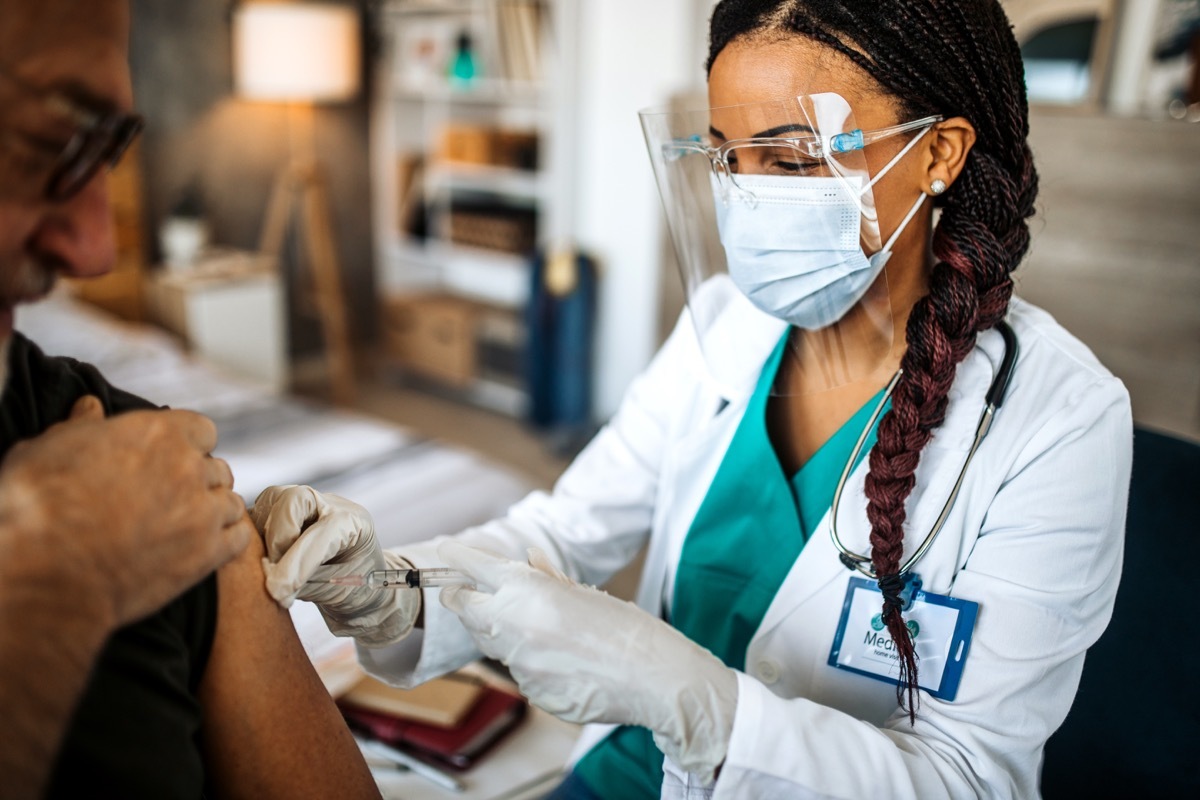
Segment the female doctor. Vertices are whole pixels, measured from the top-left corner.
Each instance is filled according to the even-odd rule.
[[[1119,577],[1132,439],[1129,402],[1122,385],[1046,313],[1012,297],[1012,274],[1027,250],[1037,179],[1029,148],[1022,62],[998,0],[723,0],[712,16],[708,108],[698,113],[646,113],[641,117],[688,288],[688,309],[664,347],[630,389],[619,411],[548,493],[534,493],[496,521],[448,538],[383,553],[365,509],[305,487],[273,487],[257,500],[252,515],[266,539],[268,588],[282,603],[298,597],[318,602],[333,632],[356,637],[365,667],[404,686],[418,683],[485,654],[503,661],[533,703],[567,720],[591,723],[558,798],[1036,797],[1043,744],[1069,711],[1087,650],[1107,625]],[[307,583],[310,577],[406,566],[452,566],[471,577],[475,587],[385,591]],[[636,606],[596,590],[648,543],[649,548]],[[705,237],[715,231],[722,246],[705,250]]]

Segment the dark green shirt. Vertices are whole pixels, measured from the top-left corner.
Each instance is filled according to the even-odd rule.
[[[152,616],[115,632],[104,646],[66,735],[52,775],[48,797],[195,798],[204,796],[205,773],[199,738],[201,717],[197,691],[216,631],[216,575],[212,575]],[[97,395],[109,415],[155,406],[108,384],[94,367],[68,358],[49,357],[20,333],[14,333],[10,351],[8,383],[0,400],[0,458],[18,441],[34,437],[67,417],[76,399],[86,394]]]

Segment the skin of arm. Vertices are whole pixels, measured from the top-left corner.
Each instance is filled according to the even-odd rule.
[[[200,686],[206,763],[211,783],[219,797],[240,798],[319,796],[349,798],[379,798],[379,791],[343,719],[305,654],[287,611],[279,607],[265,590],[261,561],[265,551],[261,539],[255,537],[240,556],[218,571],[218,618],[214,645]]]

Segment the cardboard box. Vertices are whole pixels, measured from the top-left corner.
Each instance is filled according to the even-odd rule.
[[[463,123],[449,123],[442,130],[438,156],[444,162],[485,165],[493,163],[493,130],[486,126]]]
[[[466,300],[443,295],[429,294],[392,297],[385,304],[382,317],[382,338],[385,351],[397,364],[418,374],[447,384],[456,388],[464,388],[471,384],[477,375],[476,332],[477,308]]]

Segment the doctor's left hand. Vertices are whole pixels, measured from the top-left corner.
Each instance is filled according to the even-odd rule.
[[[481,652],[504,663],[531,703],[567,721],[640,725],[650,729],[659,748],[686,771],[699,773],[706,784],[724,760],[732,730],[737,698],[737,677],[716,656],[640,608],[594,588],[575,583],[557,570],[540,550],[531,549],[528,565],[450,540],[441,545],[438,552],[445,564],[474,578],[477,587],[455,586],[441,590],[441,603],[459,616]]]
[[[270,486],[259,495],[248,514],[264,538],[267,557],[262,559],[267,591],[286,609],[296,598],[316,603],[329,629],[334,635],[352,637],[365,646],[383,646],[400,640],[412,630],[421,608],[421,592],[374,589],[307,582],[323,569],[323,580],[339,575],[356,575],[380,569],[407,569],[413,566],[397,554],[383,551],[376,536],[373,520],[365,508],[335,495],[323,494],[305,485]]]

